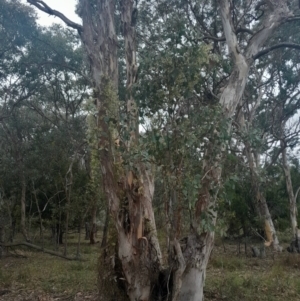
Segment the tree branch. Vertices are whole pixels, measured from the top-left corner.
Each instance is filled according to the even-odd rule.
[[[288,9],[287,0],[279,0],[281,1],[275,0],[268,0],[267,3],[271,2],[270,3],[269,9],[260,27],[257,31],[252,37],[246,49],[246,57],[249,59],[253,59],[259,52],[259,51],[266,41],[272,36],[273,32],[289,18],[293,16],[292,12]]]
[[[221,42],[226,41],[226,38],[224,36],[220,37],[218,37],[206,35],[202,39],[204,40],[209,39],[217,42]],[[246,28],[240,27],[235,31],[235,33],[236,35],[240,33],[248,33],[252,35],[255,33],[251,30]]]
[[[289,48],[296,49],[300,50],[300,44],[290,43],[280,43],[275,45],[274,45],[270,47],[260,51],[253,56],[254,61],[255,60],[259,58],[264,55],[265,55],[274,50],[281,48]]]
[[[261,7],[262,6],[266,5],[267,4],[266,1],[261,1],[255,6],[255,10],[259,10]]]
[[[50,15],[51,15],[55,16],[59,18],[68,26],[77,30],[79,34],[82,30],[82,26],[79,24],[74,22],[69,19],[63,14],[60,12],[49,7],[44,1],[38,0],[27,0],[28,3],[33,5],[39,9],[40,10]]]
[[[300,190],[300,188],[299,186],[296,192],[294,197],[295,199],[296,202],[297,200],[298,194]]]
[[[235,60],[238,61],[240,56],[240,51],[238,45],[237,37],[235,32],[234,29],[230,12],[230,4],[228,0],[223,0],[225,1],[220,1],[220,10],[223,27],[224,32],[226,39],[227,44],[229,48],[229,51],[232,53]]]

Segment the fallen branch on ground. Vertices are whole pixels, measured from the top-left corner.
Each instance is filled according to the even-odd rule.
[[[76,258],[77,257],[71,257],[65,256],[59,253],[48,249],[44,249],[41,247],[37,245],[32,244],[27,242],[15,242],[13,243],[8,243],[6,244],[0,243],[0,246],[7,248],[11,247],[22,246],[26,246],[43,252],[54,256],[60,257],[67,260],[75,260],[84,261],[84,260]]]

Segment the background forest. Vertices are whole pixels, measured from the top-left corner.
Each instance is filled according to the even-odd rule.
[[[298,195],[300,187],[299,137],[300,79],[300,11],[297,1],[279,1],[123,0],[79,0],[76,13],[82,18],[82,24],[74,23],[42,1],[0,0],[0,295],[7,300],[63,300],[66,296],[72,300],[203,300],[203,289],[207,268],[207,277],[204,295],[207,300],[265,300],[299,300],[300,233],[298,229]],[[39,27],[36,9],[61,18],[68,26]],[[55,271],[56,277],[43,274],[47,269]],[[16,271],[22,261],[22,269]]]

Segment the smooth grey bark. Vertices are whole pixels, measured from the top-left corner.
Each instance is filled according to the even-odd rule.
[[[294,194],[289,164],[288,164],[286,147],[283,142],[281,142],[282,152],[282,165],[285,176],[286,188],[288,193],[289,199],[290,223],[291,222],[292,233],[293,239],[298,238],[296,237],[300,235],[298,232],[297,213],[297,204],[296,202],[298,194],[300,188],[297,190],[295,194]]]

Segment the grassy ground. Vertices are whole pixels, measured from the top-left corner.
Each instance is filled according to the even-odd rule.
[[[300,300],[300,255],[296,254],[290,254],[286,251],[280,254],[267,250],[267,257],[264,259],[252,258],[249,249],[247,253],[250,255],[245,255],[244,249],[239,255],[237,244],[233,243],[230,244],[226,243],[226,253],[223,246],[215,247],[208,266],[205,290],[206,300],[210,300],[251,301],[255,300],[264,301],[280,301],[284,300],[293,301]]]
[[[0,260],[0,295],[0,300],[6,301],[37,300],[41,301],[68,300],[97,300],[97,263],[100,252],[99,244],[91,246],[84,240],[81,247],[82,258],[86,261],[69,261],[56,257],[24,248],[12,250],[10,256]],[[251,258],[250,250],[246,256],[243,248],[239,254],[237,242],[227,241],[224,246],[220,241],[214,249],[207,271],[207,277],[205,289],[205,300],[213,301],[224,300],[237,301],[260,300],[264,301],[300,300],[300,255],[295,255],[284,252],[280,254],[274,254],[268,249],[266,259]],[[70,236],[69,255],[76,254],[76,235]]]
[[[0,261],[0,292],[6,292],[1,296],[0,294],[0,300],[38,300],[42,301],[55,300],[96,300],[97,288],[97,273],[98,259],[100,252],[100,244],[90,246],[88,241],[82,240],[81,249],[81,256],[84,261],[70,261],[24,247],[13,250],[10,250],[10,255]],[[71,235],[69,239],[68,248],[68,256],[76,255],[76,245],[77,235]],[[50,245],[44,247],[51,249]],[[63,247],[58,251],[62,253]]]

